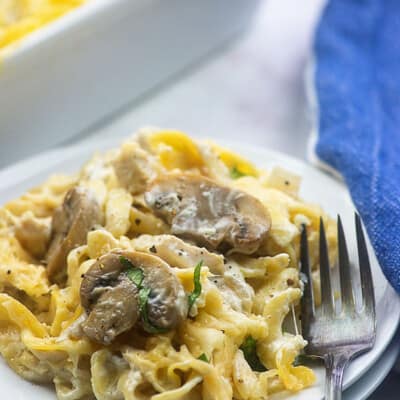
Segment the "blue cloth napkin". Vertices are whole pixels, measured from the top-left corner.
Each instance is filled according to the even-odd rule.
[[[395,289],[400,294],[400,0],[332,0],[326,5],[316,33],[315,43],[316,65],[315,80],[319,111],[319,136],[316,147],[318,157],[341,173],[347,184],[354,202],[365,224],[384,274]]]

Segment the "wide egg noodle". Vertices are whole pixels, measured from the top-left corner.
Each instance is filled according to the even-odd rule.
[[[320,217],[324,219],[332,260],[336,249],[335,224],[319,207],[305,203],[297,196],[301,179],[281,168],[265,171],[257,169],[251,162],[210,142],[195,142],[182,132],[146,128],[125,142],[120,149],[96,155],[75,175],[54,177],[0,209],[0,351],[10,366],[25,379],[41,383],[53,382],[59,399],[68,400],[88,399],[113,400],[201,400],[252,400],[267,399],[271,393],[282,391],[297,391],[311,385],[315,379],[312,370],[303,366],[293,366],[294,359],[307,344],[301,336],[285,331],[284,320],[300,301],[302,290],[298,269],[300,231],[305,224],[308,228],[311,262],[318,281],[318,228]],[[124,334],[107,347],[90,341],[81,331],[80,324],[86,317],[80,301],[80,286],[84,275],[97,259],[113,249],[133,250],[155,254],[169,264],[188,295],[194,289],[193,278],[195,265],[203,261],[200,277],[202,290],[189,315],[173,332],[157,335],[143,335],[134,330]],[[143,199],[143,193],[149,181],[161,174],[183,171],[206,176],[218,182],[246,192],[258,198],[271,214],[272,228],[262,249],[264,256],[234,255],[221,256],[171,235],[168,226],[150,211]],[[104,225],[95,227],[88,233],[86,243],[70,251],[67,258],[67,281],[64,287],[50,283],[41,256],[49,241],[51,218],[55,209],[61,205],[66,192],[75,185],[82,185],[94,194],[104,214]],[[267,369],[263,372],[252,371],[240,346],[249,335],[256,341],[258,356]]]

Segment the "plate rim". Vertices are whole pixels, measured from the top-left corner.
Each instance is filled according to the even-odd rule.
[[[236,141],[226,141],[222,140],[221,143],[233,149],[244,153],[248,151],[257,154],[260,159],[267,154],[272,155],[272,158],[276,158],[284,162],[287,161],[291,164],[299,166],[313,171],[333,181],[342,188],[342,189],[348,196],[355,211],[356,209],[349,192],[343,180],[340,176],[327,169],[318,167],[306,161],[270,148],[259,148],[252,145],[243,143]],[[375,363],[388,347],[395,335],[400,325],[400,296],[396,293],[387,280],[382,271],[378,261],[376,260],[384,278],[386,283],[383,297],[392,301],[396,301],[399,306],[396,310],[397,311],[389,333],[380,343],[384,343],[376,354],[370,358],[369,362],[357,373],[349,379],[345,373],[343,388],[345,390],[351,386],[369,371]],[[370,351],[353,359],[349,364],[349,366],[361,359],[361,360],[370,354]],[[368,250],[373,251],[372,247],[369,243]],[[375,342],[374,347],[378,344]]]
[[[50,167],[66,161],[71,158],[82,157],[81,163],[77,166],[78,171],[86,160],[96,152],[103,152],[121,144],[124,140],[128,140],[130,136],[124,137],[117,136],[112,138],[106,138],[99,140],[92,138],[82,143],[75,143],[71,145],[61,146],[41,152],[30,157],[16,162],[4,168],[0,169],[0,193],[9,187],[18,183],[22,184],[30,178],[44,171]],[[320,174],[327,179],[331,179],[343,189],[348,195],[348,191],[343,181],[336,176],[311,164],[306,161],[273,149],[265,147],[258,148],[250,144],[238,141],[212,138],[211,140],[219,144],[237,151],[241,154],[255,153],[260,161],[267,156],[274,161],[274,159],[281,164],[287,162],[293,166],[299,166]],[[367,365],[362,368],[349,379],[345,378],[344,389],[348,388],[361,378],[374,364],[385,351],[391,342],[400,324],[400,308],[399,306],[393,322],[393,314],[391,317],[392,322],[389,336],[385,335],[384,343],[380,350],[369,361]],[[386,284],[383,297],[391,296],[390,300],[394,299],[400,306],[400,298],[392,288],[385,278]],[[190,135],[196,140],[206,140],[209,138]],[[51,173],[65,173],[60,169]],[[264,164],[256,160],[254,164],[261,165]],[[358,360],[366,355],[362,355],[354,360]],[[40,163],[45,158],[47,163]],[[23,172],[23,179],[21,175]]]

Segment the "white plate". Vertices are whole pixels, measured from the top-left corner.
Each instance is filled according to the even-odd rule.
[[[384,380],[392,368],[400,352],[399,342],[400,344],[400,331],[399,330],[384,352],[369,370],[356,382],[347,389],[344,393],[343,400],[362,400],[367,399]]]
[[[295,172],[303,177],[301,196],[306,200],[319,204],[333,216],[339,213],[344,221],[348,239],[350,257],[356,260],[356,244],[354,238],[353,222],[354,216],[354,206],[344,185],[326,174],[303,162],[277,152],[256,148],[240,143],[222,143],[245,156],[261,167],[269,167],[273,165],[280,165]],[[0,171],[0,204],[21,194],[29,188],[42,182],[51,174],[58,172],[67,173],[76,171],[91,155],[96,150],[102,151],[120,144],[115,140],[98,142],[93,141],[82,146],[75,146],[47,152]],[[377,310],[377,337],[375,346],[371,351],[353,361],[346,372],[344,380],[345,387],[348,387],[363,375],[375,363],[391,341],[400,320],[400,299],[386,281],[370,247],[370,252],[374,281]],[[31,400],[39,400],[54,399],[54,394],[50,389],[30,384],[17,376],[2,362],[0,366],[0,391],[9,398],[25,399],[28,393]],[[323,391],[323,380],[324,372],[322,368],[316,370],[318,380],[315,386],[297,394],[284,397],[293,400],[321,400]]]

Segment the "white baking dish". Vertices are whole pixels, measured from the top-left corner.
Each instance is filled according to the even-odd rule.
[[[65,140],[112,113],[197,60],[244,28],[249,21],[260,0],[89,0],[88,3],[29,36],[14,49],[4,55],[0,61],[0,166]],[[172,104],[172,108],[179,114],[179,104]]]

